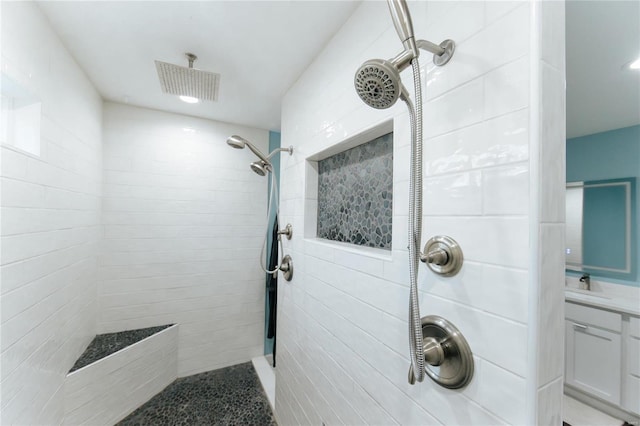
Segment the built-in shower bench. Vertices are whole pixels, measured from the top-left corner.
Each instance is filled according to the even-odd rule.
[[[177,355],[178,325],[170,324],[140,329],[104,334],[96,336],[68,373],[64,384],[65,404],[65,415],[64,424],[75,425],[81,424],[102,425],[114,425],[167,386],[177,378]]]

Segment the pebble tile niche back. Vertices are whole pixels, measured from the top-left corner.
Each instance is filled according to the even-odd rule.
[[[393,170],[393,133],[387,133],[368,142],[318,161],[318,202],[317,237],[362,246],[391,250],[392,234]]]

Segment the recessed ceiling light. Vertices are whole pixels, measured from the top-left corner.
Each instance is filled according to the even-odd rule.
[[[186,96],[179,96],[180,100],[181,100],[184,102],[193,104],[194,103],[198,103],[199,101],[199,99],[194,97]]]
[[[629,68],[635,70],[640,69],[640,58],[638,58],[629,65]]]

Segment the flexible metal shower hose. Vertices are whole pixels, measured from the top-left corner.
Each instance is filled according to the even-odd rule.
[[[415,110],[409,99],[406,100],[408,104],[412,138],[411,155],[409,214],[409,256],[410,288],[409,313],[409,332],[411,367],[415,380],[422,383],[425,373],[424,364],[423,341],[417,281],[421,241],[422,221],[422,99],[419,62],[417,57],[411,61],[413,73],[416,103]],[[408,381],[412,383],[411,376]]]

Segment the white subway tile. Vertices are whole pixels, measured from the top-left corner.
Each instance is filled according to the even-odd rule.
[[[543,386],[563,375],[564,364],[563,351],[556,348],[564,348],[564,316],[564,272],[565,264],[564,247],[565,233],[563,224],[541,224],[539,228],[539,258],[540,282],[538,288],[538,335],[537,354],[538,362],[538,386]]]
[[[486,24],[489,25],[509,12],[517,7],[522,5],[522,2],[518,1],[489,1],[485,3],[485,14]]]
[[[429,138],[459,129],[479,122],[483,119],[485,99],[484,85],[482,79],[477,79],[426,103],[424,110],[424,135]]]
[[[427,216],[448,215],[448,216],[465,215],[478,215],[482,214],[484,183],[480,172],[466,172],[468,173],[432,177],[425,179],[423,194],[423,214]]]
[[[526,380],[514,374],[507,371],[492,363],[480,359],[476,359],[478,369],[473,372],[478,377],[470,386],[466,394],[475,401],[488,410],[508,422],[508,424],[526,424],[526,402],[521,396],[526,393]]]
[[[425,175],[429,176],[437,174],[460,171],[526,160],[528,156],[528,120],[527,111],[519,111],[428,140],[425,145]]]
[[[487,215],[524,215],[528,214],[529,201],[529,169],[527,163],[519,163],[513,165],[483,170],[482,175],[482,181],[483,213]]]
[[[528,265],[529,230],[527,217],[499,217],[495,216],[481,217],[463,217],[455,218],[434,216],[423,218],[423,242],[434,235],[447,235],[456,240],[462,249],[466,260],[516,268],[527,269]]]
[[[424,2],[426,5],[426,18],[422,22],[419,18],[415,23],[417,28],[424,28],[427,32],[424,34],[420,34],[418,29],[417,37],[429,40],[437,44],[446,39],[451,39],[460,44],[482,29],[484,24],[484,14],[485,2],[465,1],[455,1],[439,2],[435,2]],[[431,55],[427,52],[422,52],[427,58],[431,59]],[[424,21],[424,27],[419,25]]]
[[[565,127],[565,84],[562,73],[541,62],[540,67],[543,91],[539,96],[540,101],[541,115],[539,150],[540,181],[537,189],[540,200],[540,221],[545,222],[557,222],[561,223],[565,221],[565,208],[564,191],[552,191],[547,188],[563,188],[566,183],[566,175],[565,171],[566,163],[565,142],[566,138]]]
[[[25,179],[27,172],[27,156],[19,152],[4,145],[0,146],[0,158],[2,169],[2,176],[14,179]],[[4,200],[4,194],[3,196],[3,202]]]
[[[500,316],[522,323],[527,323],[528,275],[526,271],[489,265],[466,261],[462,270],[455,277],[441,277],[431,273],[423,266],[420,267],[420,274],[427,275],[423,288],[426,292]]]
[[[488,119],[512,112],[527,107],[529,100],[529,60],[528,56],[523,56],[522,58],[494,70],[487,74],[484,78],[484,92],[485,96],[484,111],[484,118]]]
[[[562,414],[562,410],[563,392],[564,388],[563,383],[563,379],[559,378],[553,382],[539,389],[537,393],[537,402],[536,425],[556,425],[561,424],[564,418]]]
[[[527,353],[527,344],[526,325],[501,318],[489,313],[452,302],[448,300],[424,294],[421,298],[421,305],[425,307],[425,313],[439,315],[447,319],[455,325],[465,337],[475,355],[501,367],[521,377],[526,377]],[[499,348],[503,341],[510,341],[510,350],[508,354]]]
[[[565,33],[564,29],[565,15],[565,2],[545,2],[541,4],[541,21],[542,27],[540,32],[541,54],[541,60],[545,62],[557,70],[562,71],[565,69]]]
[[[40,208],[44,206],[44,201],[45,187],[43,186],[19,180],[3,178],[0,180],[0,184],[2,191],[2,205],[8,207],[36,208]]]
[[[238,134],[250,140],[263,151],[267,151],[268,135],[266,131],[115,104],[105,104],[105,150],[103,216],[106,238],[101,257],[100,330],[116,331],[120,327],[135,328],[166,322],[181,322],[178,370],[180,375],[204,371],[246,361],[261,352],[264,311],[264,274],[259,267],[259,255],[266,224],[267,180],[256,175],[247,167],[252,153],[230,149],[224,142],[229,134]],[[181,130],[186,124],[197,132],[187,135]],[[228,343],[227,351],[220,352],[220,343]]]

